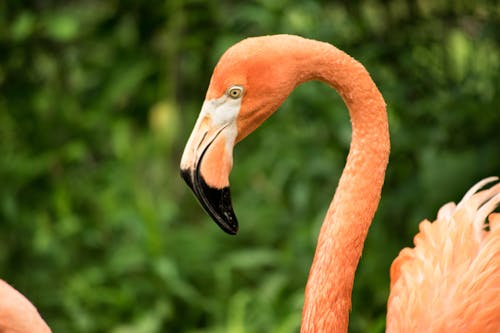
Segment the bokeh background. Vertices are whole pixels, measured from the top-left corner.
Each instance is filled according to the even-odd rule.
[[[178,332],[205,333],[298,332],[304,288],[320,224],[337,183],[349,147],[350,127],[345,107],[338,95],[319,82],[301,85],[270,120],[235,149],[235,166],[231,176],[234,207],[241,224],[239,236],[227,236],[208,218],[180,178],[178,168],[181,152],[199,112],[214,64],[227,47],[248,36],[288,32],[333,43],[365,64],[387,101],[392,139],[392,153],[380,208],[372,225],[355,281],[350,332],[383,332],[390,265],[401,248],[409,246],[422,218],[434,218],[438,208],[447,201],[458,200],[471,185],[483,177],[500,174],[500,4],[495,1],[378,0],[352,1],[289,0],[217,1],[187,0],[117,1],[87,0],[75,1],[0,1],[0,276],[32,299],[54,332],[102,332],[121,333]]]

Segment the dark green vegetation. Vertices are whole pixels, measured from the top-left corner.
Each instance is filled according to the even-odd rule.
[[[36,1],[30,6],[11,0],[0,2],[0,276],[27,295],[37,306],[55,332],[229,332],[297,332],[300,321],[303,291],[319,228],[343,166],[350,139],[350,125],[341,99],[325,85],[311,82],[298,88],[275,116],[235,149],[235,167],[231,177],[234,207],[240,221],[240,234],[234,238],[223,233],[204,213],[179,176],[178,165],[182,151],[203,100],[213,66],[226,47],[247,36],[278,33],[296,34],[333,43],[364,63],[387,100],[392,138],[392,153],[381,205],[369,234],[355,283],[351,321],[351,332],[379,332],[383,331],[390,263],[402,247],[410,245],[422,218],[434,218],[439,207],[447,201],[456,200],[478,179],[500,173],[500,7],[496,1],[369,1],[337,3],[330,1],[115,1]]]

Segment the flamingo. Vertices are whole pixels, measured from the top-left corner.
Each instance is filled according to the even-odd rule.
[[[347,332],[354,275],[362,252],[363,244],[379,202],[390,149],[390,144],[386,109],[384,99],[364,67],[356,60],[330,44],[291,35],[273,35],[245,39],[229,48],[221,57],[214,70],[201,111],[183,153],[180,165],[181,174],[205,210],[224,231],[233,235],[238,232],[238,223],[232,207],[228,177],[233,165],[233,147],[264,122],[299,84],[312,80],[323,81],[338,91],[348,108],[352,125],[352,139],[347,160],[336,191],[319,233],[316,250],[306,286],[301,332]],[[500,183],[479,192],[486,185],[498,179],[491,176],[471,188],[457,205],[450,203],[442,207],[433,223],[426,220],[419,224],[420,231],[414,238],[415,247],[403,249],[390,267],[391,286],[386,322],[386,332],[500,332],[500,214],[493,212],[500,201]]]
[[[51,331],[34,306],[29,300],[18,291],[4,281],[0,279],[0,333],[51,333]]]

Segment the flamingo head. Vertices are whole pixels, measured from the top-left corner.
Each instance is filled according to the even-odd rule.
[[[204,209],[223,230],[230,234],[236,234],[238,230],[238,223],[232,207],[229,184],[229,176],[233,162],[233,146],[258,127],[277,109],[298,84],[308,79],[299,68],[304,65],[306,59],[303,42],[307,40],[296,36],[278,35],[252,38],[246,39],[234,45],[225,52],[214,69],[204,103],[194,128],[185,148],[180,165],[182,177],[191,188]]]

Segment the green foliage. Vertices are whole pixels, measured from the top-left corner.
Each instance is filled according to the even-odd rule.
[[[0,251],[0,275],[32,299],[55,332],[178,332],[207,333],[296,332],[299,326],[304,287],[323,215],[333,194],[349,145],[351,128],[341,99],[321,83],[308,83],[298,88],[275,116],[235,149],[235,167],[231,177],[234,205],[242,226],[238,237],[225,236],[202,211],[177,174],[180,155],[199,110],[215,62],[227,47],[246,36],[280,33],[290,33],[327,41],[349,53],[366,65],[387,101],[392,137],[392,153],[381,205],[368,237],[355,282],[350,332],[383,332],[390,263],[402,247],[410,245],[420,220],[434,217],[439,206],[462,195],[475,181],[500,172],[499,91],[500,83],[499,6],[487,1],[375,1],[348,2],[275,0],[246,2],[179,0],[137,2],[135,1],[38,1],[28,5],[13,1],[0,2]]]

